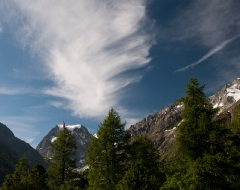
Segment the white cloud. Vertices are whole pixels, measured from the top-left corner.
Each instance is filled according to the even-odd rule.
[[[10,88],[2,86],[0,86],[0,95],[15,95],[28,93],[31,92],[27,89],[14,88]]]
[[[133,125],[142,120],[142,117],[141,119],[139,118],[126,118],[126,128],[129,129],[131,125]]]
[[[232,38],[228,40],[226,40],[220,44],[215,47],[211,50],[209,52],[196,62],[184,67],[177,70],[174,72],[181,72],[189,69],[194,67],[210,57],[211,56],[215,54],[221,50],[230,43],[240,37],[240,35],[236,35],[238,36]]]
[[[146,1],[124,0],[96,0],[80,1],[74,0],[64,1],[54,0],[50,1],[46,0],[38,1],[25,0],[21,1],[13,0],[5,3],[19,15],[13,15],[12,20],[21,17],[16,34],[19,41],[24,48],[28,47],[34,53],[38,54],[42,59],[44,63],[45,70],[55,83],[55,87],[48,88],[45,93],[68,100],[67,108],[73,111],[75,115],[83,117],[97,117],[105,115],[110,107],[117,107],[120,99],[118,92],[128,84],[139,80],[140,76],[124,77],[120,77],[122,72],[132,69],[141,67],[147,64],[150,60],[146,58],[149,54],[149,50],[152,44],[151,35],[145,33],[142,24],[146,24],[147,20],[146,13]]]
[[[57,101],[49,101],[48,104],[49,105],[59,108],[63,107],[64,105],[64,103]]]

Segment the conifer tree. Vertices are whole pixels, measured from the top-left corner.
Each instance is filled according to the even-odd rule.
[[[225,120],[216,120],[215,116],[218,110],[214,109],[204,94],[203,91],[204,86],[199,86],[197,79],[190,79],[190,82],[187,86],[187,96],[181,100],[185,106],[182,116],[183,120],[177,127],[177,132],[176,143],[179,155],[175,160],[174,165],[170,166],[168,171],[167,180],[162,189],[197,189],[201,190],[210,189],[239,189],[239,185],[233,184],[233,179],[236,179],[240,177],[235,172],[240,170],[236,164],[240,162],[239,157],[233,157],[232,151],[234,147],[231,144],[229,140],[230,130],[226,126]]]
[[[46,190],[48,189],[47,184],[47,180],[46,182],[47,178],[46,169],[41,165],[40,164],[36,164],[30,171],[29,169],[28,175],[29,189],[40,190]]]
[[[135,189],[142,190],[149,190],[147,189],[155,190],[159,190],[165,180],[165,176],[163,172],[163,168],[161,163],[159,163],[159,156],[157,151],[152,141],[146,136],[140,136],[135,139],[130,147],[130,166],[128,170],[121,181],[118,184],[116,189],[121,190],[137,190]]]
[[[59,189],[61,185],[64,186],[71,183],[71,181],[74,177],[74,173],[73,169],[77,168],[76,167],[76,161],[74,158],[74,156],[76,152],[77,147],[76,146],[75,136],[72,134],[66,128],[62,128],[64,129],[57,135],[57,139],[53,142],[50,145],[50,150],[53,155],[51,159],[50,158],[51,165],[48,169],[47,171],[48,177],[48,186],[52,189]]]
[[[210,134],[214,135],[215,129],[215,125],[213,120],[218,110],[213,108],[203,92],[204,86],[199,86],[197,79],[190,79],[190,84],[188,84],[186,88],[187,93],[187,97],[180,99],[184,104],[185,108],[182,114],[183,122],[177,126],[178,134],[176,140],[178,144],[179,150],[182,154],[190,159],[194,160],[204,155],[204,153],[209,153],[210,149]]]
[[[114,109],[110,109],[108,116],[104,119],[103,123],[100,123],[98,132],[97,133],[97,138],[92,138],[91,142],[87,151],[88,152],[87,157],[87,164],[89,167],[88,175],[89,183],[89,189],[101,189],[106,190],[106,189],[110,190],[114,189],[118,183],[124,175],[126,170],[127,160],[126,146],[129,140],[129,134],[124,130],[125,123],[122,123],[119,115]]]

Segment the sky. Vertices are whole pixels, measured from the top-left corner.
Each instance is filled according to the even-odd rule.
[[[64,121],[68,125],[81,124],[87,127],[90,133],[96,133],[99,125],[107,115],[110,108],[114,108],[119,114],[123,122],[126,121],[126,128],[135,123],[169,105],[175,100],[185,96],[185,87],[191,77],[197,78],[200,84],[206,84],[205,91],[206,96],[214,95],[224,84],[240,77],[240,0],[188,0],[182,1],[170,0],[70,0],[66,1],[62,0],[0,0],[0,122],[8,126],[17,137],[27,142],[35,148],[45,135],[54,127]]]

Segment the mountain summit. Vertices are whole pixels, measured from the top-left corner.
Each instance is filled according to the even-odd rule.
[[[210,101],[213,105],[214,108],[219,107],[221,111],[230,107],[231,105],[239,100],[240,100],[240,78],[238,78],[233,81],[225,85],[214,95],[210,97],[209,96]]]
[[[77,151],[75,156],[77,160],[77,167],[80,168],[84,167],[86,165],[84,165],[86,154],[86,149],[88,146],[92,137],[88,130],[85,126],[78,124],[74,125],[65,125],[65,128],[70,131],[75,135],[76,139]],[[44,157],[50,158],[52,155],[50,151],[48,150],[50,142],[54,142],[57,138],[56,137],[59,133],[62,130],[63,126],[62,124],[58,125],[57,125],[53,128],[51,130],[42,140],[38,145],[36,148],[39,153]]]

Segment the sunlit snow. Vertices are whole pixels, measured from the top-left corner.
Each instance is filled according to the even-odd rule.
[[[218,103],[213,106],[213,108],[222,107],[223,107],[223,103],[221,102],[222,103]]]
[[[177,105],[177,108],[183,107],[183,104],[179,104],[181,105]]]
[[[240,91],[238,88],[237,90],[237,86],[239,85],[235,84],[234,85],[228,88],[227,89],[227,95],[233,97],[237,102],[240,98]]]
[[[57,138],[57,137],[53,137],[51,140],[52,144]]]
[[[81,124],[78,124],[74,125],[65,125],[66,128],[71,131],[75,129],[76,128],[81,128]],[[62,129],[63,128],[63,124],[59,124],[58,127]]]

